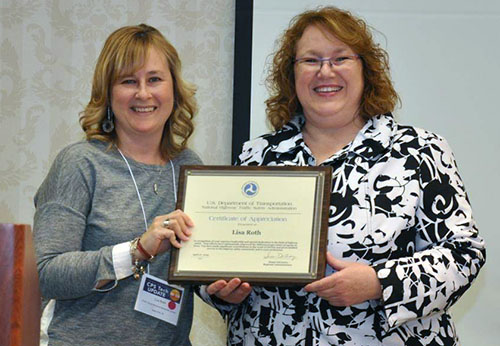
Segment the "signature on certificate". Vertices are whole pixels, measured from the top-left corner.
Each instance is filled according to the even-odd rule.
[[[268,252],[264,257],[264,259],[273,260],[282,260],[293,261],[297,258],[295,257],[297,256],[289,254],[280,252],[277,253],[273,252]]]

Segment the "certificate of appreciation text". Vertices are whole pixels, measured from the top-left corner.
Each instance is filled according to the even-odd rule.
[[[324,269],[324,247],[326,232],[322,232],[322,222],[325,218],[325,184],[329,171],[306,168],[276,167],[249,167],[187,166],[183,171],[183,178],[179,191],[182,195],[180,208],[193,219],[195,226],[190,240],[183,243],[182,249],[173,251],[173,262],[170,273],[169,281],[213,282],[219,279],[227,279],[238,277],[245,281],[253,283],[294,284],[309,282],[324,275],[316,271]]]

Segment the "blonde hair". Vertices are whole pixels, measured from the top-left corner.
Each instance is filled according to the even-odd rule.
[[[372,35],[365,22],[361,19],[355,17],[349,12],[330,6],[304,12],[298,15],[291,20],[289,27],[278,41],[279,46],[274,55],[266,82],[270,96],[265,102],[267,107],[266,111],[268,119],[275,130],[281,129],[291,118],[294,114],[303,112],[302,106],[297,98],[295,87],[294,64],[297,44],[307,27],[314,25],[330,33],[349,46],[356,54],[360,55],[363,66],[364,88],[360,108],[360,115],[365,119],[381,114],[393,111],[400,98],[394,88],[390,76],[388,58],[386,51],[373,41]]]
[[[102,122],[106,119],[107,108],[111,103],[110,98],[112,86],[119,77],[135,72],[144,65],[149,50],[153,48],[165,56],[172,77],[174,89],[174,106],[173,111],[166,123],[163,132],[160,148],[163,157],[171,159],[180,153],[187,146],[187,141],[194,129],[192,120],[197,111],[197,105],[194,97],[196,90],[194,86],[184,81],[181,76],[181,62],[176,50],[157,29],[145,24],[134,26],[127,26],[114,31],[107,39],[97,61],[93,78],[91,98],[87,106],[80,114],[80,124],[86,135],[87,140],[98,139],[112,144],[116,142],[116,130],[106,134],[102,129]]]

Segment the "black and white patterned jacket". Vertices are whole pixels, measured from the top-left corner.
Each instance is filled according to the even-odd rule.
[[[331,199],[329,219],[328,249],[335,257],[348,261],[363,262],[374,267],[382,286],[383,299],[342,308],[334,307],[313,293],[308,293],[303,290],[279,287],[254,287],[249,297],[239,305],[222,304],[218,299],[208,296],[203,288],[199,292],[203,299],[215,306],[229,321],[228,345],[458,345],[454,324],[446,310],[471,286],[485,260],[484,240],[479,236],[463,184],[457,170],[452,151],[444,139],[432,133],[413,127],[398,125],[389,113],[370,119],[351,143],[323,163],[333,168]],[[305,120],[302,116],[297,116],[281,130],[246,142],[237,162],[241,165],[316,165],[315,159],[304,142],[301,130]],[[327,275],[333,270],[328,266]]]

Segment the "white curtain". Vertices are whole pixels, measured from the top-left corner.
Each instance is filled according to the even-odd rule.
[[[206,164],[230,164],[231,144],[234,27],[234,0],[156,0],[152,1],[94,0],[0,0],[0,222],[31,223],[34,211],[33,197],[56,155],[64,146],[84,138],[78,122],[78,115],[89,99],[93,71],[97,57],[107,36],[118,27],[145,23],[158,28],[177,49],[183,63],[183,77],[198,86],[197,99],[201,109],[196,119],[196,129],[189,146],[202,157]],[[192,335],[193,345],[225,345],[225,334],[222,321],[215,311],[197,300]]]

